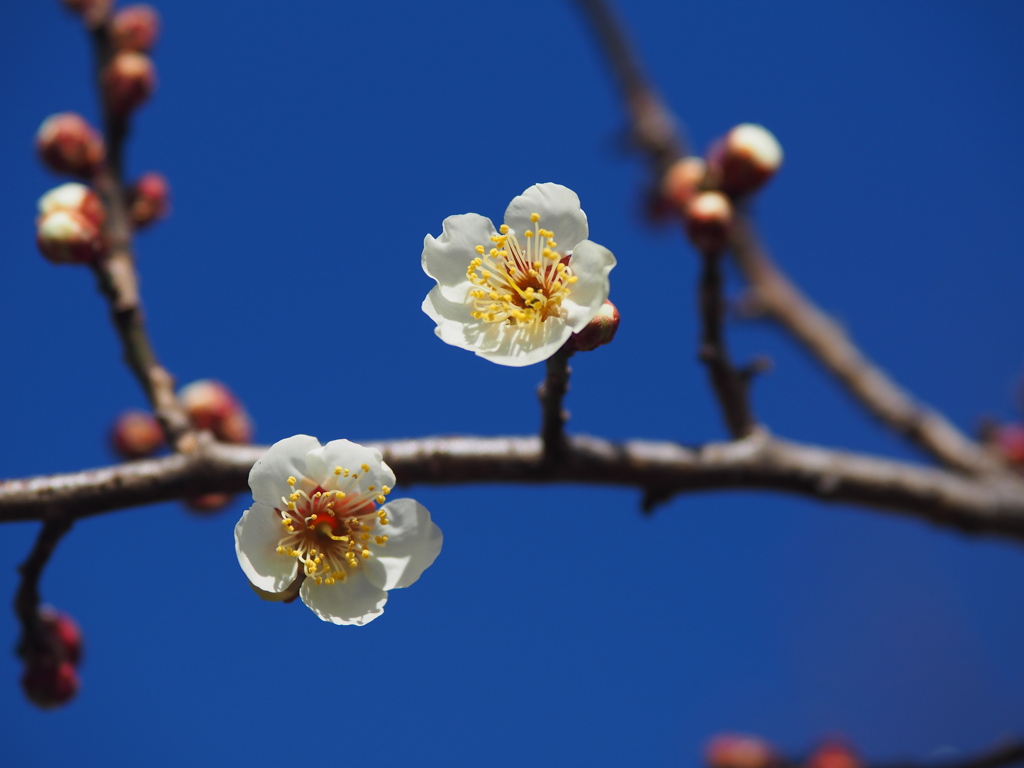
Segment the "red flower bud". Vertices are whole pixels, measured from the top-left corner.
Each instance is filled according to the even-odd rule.
[[[1003,424],[995,428],[995,444],[998,451],[1006,460],[1012,463],[1024,466],[1024,424]]]
[[[707,172],[707,165],[703,159],[695,156],[689,156],[676,161],[666,172],[662,180],[662,193],[668,201],[678,206],[687,204],[698,194]]]
[[[614,337],[619,326],[620,318],[618,310],[610,301],[606,300],[598,312],[584,328],[573,336],[578,351],[591,351],[602,345],[609,343]]]
[[[774,135],[762,126],[748,123],[736,126],[722,139],[715,143],[709,152],[708,164],[717,187],[733,196],[744,195],[759,189],[775,174],[781,165],[783,157],[782,149]]]
[[[91,29],[99,27],[108,16],[112,6],[112,0],[61,0],[62,4],[70,11],[81,16],[85,24]]]
[[[211,493],[188,499],[184,502],[187,509],[198,514],[207,514],[219,511],[229,505],[232,501],[234,497],[230,494],[216,493]]]
[[[705,761],[710,768],[769,768],[778,762],[778,757],[771,745],[758,737],[738,734],[721,734],[714,737],[706,746]]]
[[[40,623],[43,631],[48,633],[50,637],[57,645],[63,660],[75,666],[80,663],[82,655],[82,633],[77,623],[70,615],[58,611],[50,606],[40,606],[38,613]]]
[[[238,400],[223,383],[213,380],[199,380],[188,385],[180,391],[179,396],[194,425],[198,428],[210,430],[221,440],[234,443],[247,443],[252,439],[253,427],[248,415]]]
[[[716,191],[701,192],[691,201],[686,210],[686,228],[691,241],[704,254],[718,254],[724,249],[728,241],[729,230],[732,222],[733,212],[732,204],[726,196]]]
[[[92,176],[105,159],[105,145],[101,136],[80,115],[68,112],[51,115],[41,125],[36,134],[36,146],[42,161],[54,171],[84,177]]]
[[[140,176],[128,193],[129,205],[129,214],[136,227],[145,227],[157,219],[165,217],[169,210],[169,186],[166,179],[162,174],[155,172],[148,172]]]
[[[812,754],[806,764],[806,768],[860,768],[861,763],[859,758],[850,746],[838,740],[829,740],[820,745]]]
[[[75,667],[69,661],[55,662],[40,659],[26,663],[25,671],[21,681],[22,687],[27,698],[38,706],[46,709],[58,707],[70,701],[77,693],[80,683]]]
[[[150,58],[144,54],[134,51],[121,51],[115,55],[103,72],[102,79],[104,98],[110,109],[121,114],[127,114],[142,104],[149,98],[156,86],[155,69]]]
[[[116,12],[111,23],[111,35],[114,48],[121,50],[131,50],[141,52],[148,52],[154,45],[159,35],[160,23],[159,16],[152,6],[144,4],[127,6]]]
[[[82,215],[98,226],[102,226],[106,218],[106,211],[97,194],[85,185],[73,182],[69,182],[53,189],[42,196],[38,202],[38,207],[41,217],[56,211],[61,210],[73,211]]]
[[[132,409],[121,414],[114,423],[110,435],[111,446],[116,454],[125,459],[135,459],[153,455],[165,444],[165,437],[157,420],[148,412]]]
[[[53,263],[82,263],[95,261],[105,252],[105,242],[99,227],[91,220],[82,214],[75,211],[65,210],[56,210],[39,218],[37,222],[37,244],[42,254]]]

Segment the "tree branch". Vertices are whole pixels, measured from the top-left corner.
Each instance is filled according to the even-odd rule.
[[[738,214],[732,228],[730,247],[737,263],[754,292],[753,299],[758,309],[784,327],[878,419],[947,466],[973,474],[1005,473],[1005,467],[940,414],[916,402],[858,349],[840,326],[805,296],[774,263],[760,242],[752,222],[747,215]]]
[[[450,485],[498,482],[579,483],[632,487],[662,499],[681,493],[721,489],[773,490],[787,492],[828,502],[862,505],[882,509],[968,532],[1024,539],[1024,492],[1020,483],[1005,478],[972,479],[941,470],[775,439],[760,431],[742,440],[693,448],[670,442],[629,441],[621,444],[590,436],[569,436],[564,459],[554,466],[544,464],[542,439],[535,437],[453,437],[413,439],[374,443],[397,474],[402,487],[418,484]],[[74,519],[131,507],[217,492],[231,493],[245,490],[249,470],[267,447],[203,443],[193,452],[73,473],[0,482],[0,522],[47,518],[57,510]]]
[[[565,426],[568,417],[563,407],[564,398],[568,391],[571,371],[568,362],[574,351],[574,339],[570,340],[546,361],[546,374],[544,382],[538,387],[538,396],[542,409],[541,436],[544,448],[544,457],[547,462],[557,462],[565,456],[566,444]]]
[[[112,321],[121,341],[125,360],[139,382],[171,446],[180,451],[191,450],[195,445],[195,437],[188,416],[176,397],[174,379],[159,363],[146,331],[132,246],[132,224],[129,216],[123,176],[123,149],[130,128],[127,117],[106,107],[102,93],[102,73],[114,54],[110,38],[109,18],[92,32],[95,57],[95,75],[103,112],[104,133],[109,159],[92,180],[94,187],[103,200],[108,214],[103,228],[108,244],[108,254],[92,266],[100,290],[110,307]]]
[[[14,601],[14,610],[22,626],[22,632],[18,649],[19,655],[25,657],[32,655],[55,656],[58,652],[52,647],[52,638],[41,630],[39,614],[40,595],[38,585],[44,569],[58,543],[71,527],[74,519],[68,515],[58,515],[45,520],[32,551],[18,569],[21,579]]]

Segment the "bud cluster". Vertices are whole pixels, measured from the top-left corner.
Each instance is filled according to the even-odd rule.
[[[826,739],[803,760],[783,759],[773,746],[759,737],[739,734],[720,734],[710,740],[705,751],[705,762],[708,768],[777,768],[784,765],[799,765],[803,768],[861,768],[862,763],[856,752],[844,741],[834,738]]]
[[[21,683],[27,698],[41,708],[53,708],[65,704],[75,696],[80,685],[77,669],[82,660],[82,633],[76,622],[68,615],[43,605],[38,611],[34,637],[26,638],[22,651],[25,665]]]
[[[168,182],[162,174],[155,172],[147,172],[138,178],[134,185],[128,190],[128,205],[129,215],[134,225],[138,228],[146,227],[158,219],[163,218],[168,214],[170,205],[170,191]]]
[[[781,147],[773,134],[762,126],[754,124],[742,124],[734,127],[723,137],[713,143],[705,159],[694,156],[684,157],[669,167],[662,179],[661,193],[664,200],[682,212],[688,234],[696,247],[704,253],[719,253],[726,245],[734,215],[734,201],[746,197],[760,189],[771,179],[781,166],[783,155]]]
[[[113,451],[123,459],[132,460],[153,455],[165,445],[165,437],[160,425],[150,412],[138,410],[129,410],[121,414],[116,420],[110,431],[110,441]]]
[[[598,312],[582,330],[572,336],[577,351],[591,351],[612,341],[619,327],[620,317],[617,308],[608,300],[606,300]]]
[[[35,138],[37,150],[43,162],[53,171],[83,178],[91,178],[106,159],[106,147],[102,137],[82,116],[72,112],[53,114],[44,120],[37,132]]]

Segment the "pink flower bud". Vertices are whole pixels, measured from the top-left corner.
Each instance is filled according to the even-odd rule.
[[[114,47],[120,50],[131,50],[141,52],[148,52],[154,45],[159,35],[160,23],[159,16],[152,6],[145,4],[127,6],[116,12],[111,22],[111,36]]]
[[[111,430],[110,437],[111,446],[116,454],[125,459],[136,459],[152,455],[165,445],[165,437],[159,424],[151,413],[138,410],[132,410],[122,413],[116,420]]]
[[[717,187],[731,195],[738,196],[750,193],[760,188],[775,174],[781,165],[783,157],[782,149],[774,135],[762,126],[748,123],[736,126],[709,150],[709,166]]]
[[[51,115],[41,125],[36,135],[36,146],[42,161],[54,171],[84,177],[92,176],[105,159],[106,151],[103,139],[80,115],[68,112]]]
[[[75,667],[69,661],[57,662],[40,659],[27,662],[21,682],[23,690],[28,699],[38,706],[47,709],[58,707],[70,701],[78,691],[80,683]]]
[[[80,627],[70,615],[58,611],[50,606],[41,606],[38,612],[40,623],[43,629],[58,646],[62,659],[75,666],[80,663],[82,655],[82,635]]]
[[[698,194],[686,208],[686,229],[691,240],[701,253],[718,254],[725,248],[733,216],[732,204],[726,196],[719,192],[709,191]]]
[[[129,214],[136,227],[145,227],[157,219],[165,217],[169,210],[169,186],[166,179],[162,174],[155,172],[148,172],[140,176],[128,193],[129,207]]]
[[[1024,424],[1003,424],[995,428],[995,444],[999,453],[1009,462],[1024,466]]]
[[[769,768],[778,762],[778,757],[774,749],[765,741],[757,737],[738,734],[721,734],[716,736],[708,743],[705,753],[705,762],[711,768]]]
[[[100,228],[91,220],[79,212],[67,210],[56,210],[39,218],[37,222],[37,244],[42,254],[53,263],[83,263],[95,261],[105,252],[105,243]]]
[[[610,300],[606,300],[598,312],[584,328],[573,336],[578,351],[591,351],[602,345],[609,343],[614,337],[619,326],[620,318],[618,310]]]
[[[150,58],[144,54],[134,51],[121,51],[115,55],[103,72],[102,82],[105,101],[112,111],[122,114],[127,114],[142,104],[149,98],[156,86],[155,68]]]
[[[194,425],[198,428],[210,430],[221,440],[234,443],[247,443],[252,439],[253,427],[247,413],[235,396],[223,383],[213,380],[199,380],[188,385],[181,390],[179,396]]]
[[[703,159],[695,156],[689,156],[676,161],[665,174],[662,181],[662,193],[667,200],[676,205],[686,205],[698,194],[707,172],[707,165]]]
[[[81,16],[86,25],[92,29],[99,27],[108,16],[112,6],[112,0],[61,0],[62,4],[69,10]]]
[[[188,499],[186,499],[184,503],[187,509],[193,512],[201,515],[208,514],[222,510],[230,504],[234,498],[232,494],[215,493],[211,493]]]
[[[860,759],[851,747],[841,741],[835,740],[829,740],[820,745],[812,754],[806,763],[806,768],[860,768],[861,764]]]
[[[84,216],[98,226],[102,226],[106,218],[106,211],[97,194],[88,187],[78,183],[70,182],[52,189],[41,197],[38,202],[38,208],[41,216],[60,210],[74,211]]]

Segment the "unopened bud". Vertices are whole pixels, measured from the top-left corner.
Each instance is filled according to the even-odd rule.
[[[709,165],[718,188],[734,196],[744,195],[759,189],[778,171],[783,159],[783,151],[775,136],[763,126],[747,123],[736,126],[722,139],[713,146],[709,153]]]
[[[187,499],[184,502],[187,509],[198,514],[208,514],[221,510],[230,504],[234,498],[232,494],[215,493],[211,493]]]
[[[81,16],[86,25],[91,29],[99,27],[108,16],[112,6],[112,0],[61,0],[62,4],[69,10]]]
[[[709,768],[769,768],[778,762],[777,754],[770,744],[758,737],[738,734],[722,734],[716,736],[708,743],[705,753],[705,761]]]
[[[111,36],[114,47],[119,50],[131,50],[141,52],[148,52],[155,44],[159,35],[160,22],[158,14],[152,6],[145,4],[127,6],[116,12],[111,22]]]
[[[200,429],[211,430],[219,440],[235,443],[246,443],[251,440],[253,431],[252,423],[240,402],[224,384],[215,380],[199,380],[188,385],[180,391],[179,396],[194,425]]]
[[[701,157],[689,156],[676,161],[666,172],[662,181],[662,193],[667,200],[677,206],[686,205],[698,194],[707,172],[707,164]]]
[[[139,106],[149,98],[156,86],[155,68],[150,58],[144,54],[134,51],[121,51],[114,56],[103,72],[102,79],[104,98],[110,109],[121,114],[126,114]]]
[[[728,198],[720,192],[710,191],[698,194],[686,208],[686,225],[687,233],[697,249],[706,254],[719,254],[726,246],[733,217],[733,208]]]
[[[39,215],[44,216],[58,210],[74,211],[84,216],[98,226],[102,226],[106,218],[106,211],[97,194],[87,186],[74,182],[70,182],[52,189],[41,197],[38,202]]]
[[[129,214],[136,227],[145,227],[157,219],[165,217],[169,210],[169,186],[167,180],[162,174],[155,172],[147,172],[140,177],[129,191]]]
[[[77,211],[57,210],[37,219],[37,244],[40,251],[47,259],[54,263],[84,263],[94,261],[102,255],[105,249],[105,244],[100,228],[91,220]]]
[[[111,445],[116,454],[125,459],[137,459],[152,455],[165,445],[164,433],[153,415],[146,411],[132,410],[122,413],[116,420],[111,430],[110,437]]]
[[[995,428],[995,444],[1000,454],[1009,462],[1024,466],[1024,424],[1003,424]]]
[[[92,176],[105,159],[106,153],[104,141],[98,132],[80,115],[68,112],[51,115],[41,125],[36,134],[36,147],[44,163],[56,172],[85,177]]]
[[[577,351],[591,351],[612,341],[619,327],[620,317],[617,309],[610,301],[606,300],[598,312],[582,330],[573,335]]]
[[[859,758],[852,748],[841,741],[829,740],[820,745],[809,758],[806,763],[806,768],[860,768],[861,763]]]
[[[26,697],[39,707],[47,709],[58,707],[70,701],[76,694],[80,686],[79,678],[74,666],[69,661],[55,662],[41,659],[27,662],[21,682]]]
[[[82,635],[80,627],[70,615],[58,611],[50,606],[40,606],[38,613],[41,629],[49,635],[49,639],[57,645],[57,654],[74,666],[80,663],[82,656]]]

